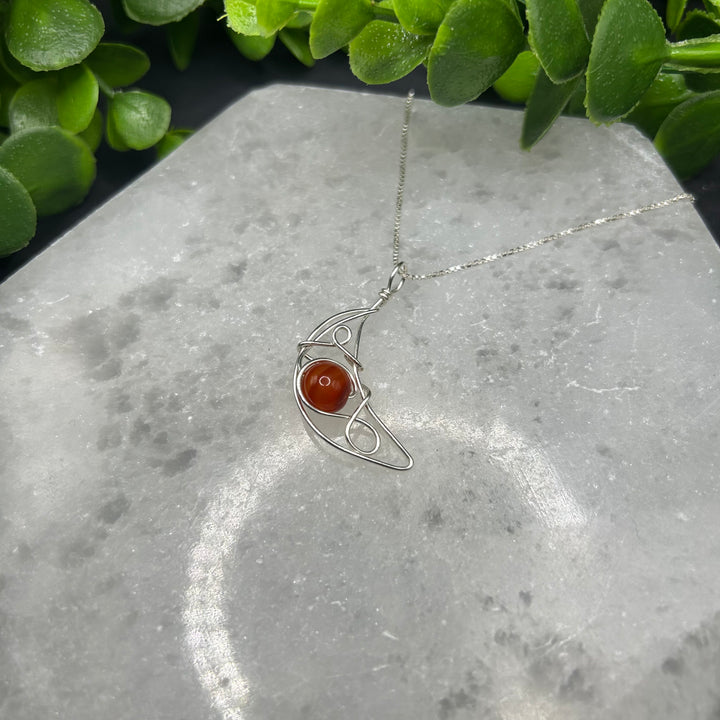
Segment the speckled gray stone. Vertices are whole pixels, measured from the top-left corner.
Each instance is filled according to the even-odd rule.
[[[402,99],[278,85],[249,95],[0,287],[0,718],[11,720],[383,719],[607,720],[716,718],[720,713],[720,538],[719,446],[720,254],[690,204],[673,206],[453,277],[409,284],[365,328],[361,353],[375,409],[415,456],[411,472],[387,471],[316,446],[304,432],[290,387],[297,342],[329,314],[373,302],[388,275]],[[565,119],[529,154],[518,149],[520,113],[472,106],[448,110],[418,100],[411,133],[402,257],[414,273],[454,264],[594,218],[675,195],[680,188],[647,141],[630,127],[596,128],[586,121]]]

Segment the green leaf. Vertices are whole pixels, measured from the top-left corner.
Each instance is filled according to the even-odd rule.
[[[0,86],[0,128],[9,128],[9,105],[15,93],[15,88],[11,89]]]
[[[243,35],[260,36],[266,35],[263,29],[261,29],[257,22],[257,14],[255,4],[246,0],[225,0],[225,9],[227,17],[227,24],[235,33]],[[269,36],[274,37],[273,32]]]
[[[533,89],[540,65],[539,61],[532,51],[522,51],[516,58],[508,70],[494,83],[493,88],[501,98],[507,101],[517,103],[526,103]]]
[[[109,0],[109,4],[111,9],[113,20],[113,25],[124,35],[129,35],[137,32],[141,30],[143,26],[139,23],[129,18],[123,6],[122,0]]]
[[[101,142],[103,134],[103,116],[100,110],[96,108],[92,119],[88,127],[76,136],[80,138],[88,145],[92,152],[95,152],[98,148]]]
[[[143,77],[150,67],[150,61],[148,57],[142,50],[130,45],[118,43],[101,43],[87,59],[87,64],[94,73],[111,88],[124,87],[133,84]]]
[[[0,257],[4,257],[21,249],[27,245],[35,233],[36,225],[36,210],[29,193],[16,177],[7,170],[0,167]]]
[[[259,27],[268,35],[276,32],[282,28],[294,14],[297,8],[296,3],[292,0],[257,0],[256,4],[257,20]]]
[[[517,55],[525,46],[523,27],[516,10],[502,0],[457,0],[450,8],[439,28],[428,59],[428,84],[432,99],[440,105],[458,105],[474,99],[490,87],[511,65]]]
[[[420,35],[427,34],[434,35],[437,29],[442,22],[448,9],[452,3],[452,0],[393,0],[393,7],[399,22],[407,31]]]
[[[95,158],[86,144],[68,131],[58,127],[28,129],[12,135],[0,147],[0,165],[13,174],[19,180],[29,193],[37,210],[38,215],[46,215],[60,212],[81,202],[86,195],[95,177]]]
[[[256,35],[245,35],[239,34],[228,28],[228,33],[234,45],[243,56],[252,61],[257,61],[261,60],[268,55],[273,48],[276,40],[276,35],[274,34],[268,37]]]
[[[7,46],[14,57],[24,65],[34,70],[41,71],[60,69],[80,62],[96,47],[104,32],[104,23],[101,13],[87,0],[12,0],[6,31]]]
[[[720,153],[720,91],[715,91],[691,99],[676,107],[667,117],[659,129],[655,139],[655,146],[669,164],[679,178],[688,178],[700,170]]]
[[[579,81],[568,102],[563,111],[563,115],[586,118],[586,109],[584,104],[585,98],[586,85],[584,76],[580,76]]]
[[[195,47],[199,31],[200,23],[200,15],[197,11],[187,15],[183,20],[167,25],[167,37],[168,45],[171,57],[177,69],[184,70],[189,66]]]
[[[669,29],[674,31],[681,21],[687,4],[687,0],[667,0],[666,11],[666,21]]]
[[[187,129],[175,129],[167,132],[156,146],[156,155],[159,160],[164,158],[184,143],[186,139],[192,135],[194,131]]]
[[[703,3],[707,11],[720,19],[720,0],[703,0]]]
[[[540,61],[548,77],[555,83],[562,83],[582,73],[586,66],[590,49],[590,43],[587,36],[584,23],[577,0],[527,0],[526,5],[529,28],[529,42]]]
[[[291,29],[304,29],[309,28],[313,17],[312,13],[305,11],[300,11],[291,17],[291,18],[285,25],[286,28]]]
[[[58,73],[57,96],[57,111],[60,124],[67,129],[76,134],[86,129],[92,120],[97,107],[99,90],[97,81],[95,76],[85,64],[82,63],[63,70]]]
[[[406,75],[423,62],[430,48],[432,40],[424,36],[418,36],[408,33],[400,25],[384,21],[372,21],[351,41],[349,48],[350,66],[352,71],[359,79],[368,84],[384,84],[400,78]]]
[[[578,5],[581,13],[588,38],[592,38],[597,22],[601,10],[605,0],[578,0]]]
[[[310,28],[310,46],[313,56],[318,59],[325,57],[349,44],[374,17],[371,0],[319,0]]]
[[[521,147],[528,149],[538,142],[547,132],[566,106],[582,77],[572,78],[564,83],[556,84],[552,82],[541,68],[538,73],[535,85],[529,99],[524,116],[521,138]]]
[[[112,124],[113,130],[124,145],[131,149],[140,150],[149,148],[156,144],[165,134],[168,130],[171,116],[171,109],[169,105],[163,98],[145,91],[117,92],[110,101],[108,109],[108,123]]]
[[[8,110],[10,133],[15,133],[35,127],[43,127],[56,126],[60,124],[57,106],[57,78],[53,75],[48,77],[43,77],[20,86],[14,95]]]
[[[689,89],[697,93],[702,93],[716,90],[720,90],[720,74],[716,73],[705,73],[683,72],[682,74]]]
[[[8,113],[9,105],[16,91],[19,86],[16,80],[8,74],[2,66],[0,66],[0,127],[9,127],[9,120]]]
[[[7,48],[4,35],[0,30],[0,66],[16,83],[23,83],[40,77],[40,74],[23,65],[14,58]]]
[[[590,119],[598,123],[611,122],[624,116],[634,107],[653,82],[668,54],[663,23],[651,5],[645,0],[607,0],[599,17],[593,40],[587,72],[587,84],[586,105]]]
[[[295,58],[308,67],[312,67],[315,61],[310,50],[309,43],[308,34],[305,30],[285,28],[280,31],[278,36],[283,44],[288,48]]]
[[[130,150],[130,148],[119,133],[115,125],[114,116],[110,113],[108,113],[105,122],[105,132],[108,145],[114,150],[122,152]]]
[[[662,123],[670,112],[678,105],[695,96],[694,92],[688,88],[684,76],[679,73],[661,73],[656,79],[637,105],[624,120],[635,125],[650,137],[654,137]]]
[[[693,10],[688,13],[683,21],[677,28],[675,32],[675,37],[679,40],[686,40],[696,38],[701,38],[720,33],[720,19],[716,18],[708,13],[698,10]]]
[[[123,6],[129,18],[143,24],[154,25],[163,25],[180,20],[200,6],[204,0],[123,0]]]

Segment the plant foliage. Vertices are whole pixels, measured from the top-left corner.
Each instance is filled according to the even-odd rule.
[[[471,101],[492,87],[505,100],[526,105],[520,143],[529,148],[544,136],[561,113],[584,114],[595,124],[629,121],[645,132],[678,175],[685,178],[699,171],[720,152],[720,0],[705,0],[702,6],[687,8],[687,0],[667,0],[663,19],[647,0],[223,0],[113,0],[118,26],[133,29],[141,24],[166,26],[169,53],[179,70],[190,64],[203,11],[224,20],[230,40],[244,57],[259,62],[280,42],[307,67],[336,51],[348,52],[351,71],[365,83],[390,83],[424,64],[431,98],[441,105],[452,106]],[[32,239],[37,216],[58,212],[82,201],[95,178],[95,151],[103,140],[116,151],[155,149],[161,158],[181,144],[190,131],[170,128],[171,108],[165,100],[136,86],[151,66],[144,51],[130,44],[103,42],[105,21],[91,0],[0,0],[0,256],[16,251]]]

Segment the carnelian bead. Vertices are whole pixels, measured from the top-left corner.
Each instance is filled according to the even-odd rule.
[[[353,385],[351,378],[347,370],[337,363],[329,360],[319,360],[311,363],[304,369],[301,378],[301,390],[304,397],[313,408],[323,412],[334,413],[339,411],[346,403],[352,391]]]

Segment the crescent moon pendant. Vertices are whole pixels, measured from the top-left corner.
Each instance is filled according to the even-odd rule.
[[[298,354],[294,369],[293,388],[298,407],[309,428],[320,438],[336,449],[355,457],[390,469],[407,470],[413,466],[413,458],[384,422],[379,418],[370,404],[371,390],[361,382],[360,373],[363,368],[358,358],[359,344],[364,323],[402,286],[402,279],[396,283],[396,277],[403,267],[400,262],[393,271],[387,288],[380,291],[380,299],[372,307],[342,311],[324,321],[303,341],[298,344]]]

